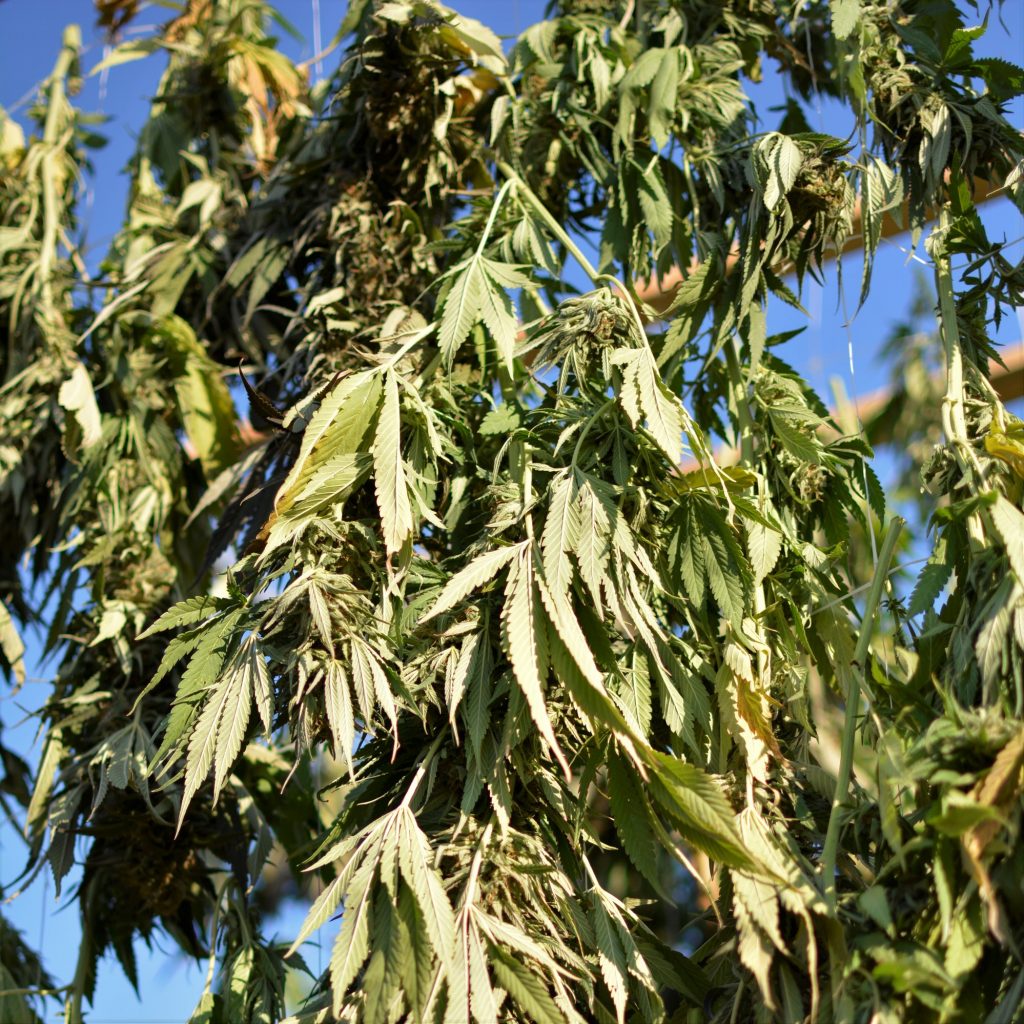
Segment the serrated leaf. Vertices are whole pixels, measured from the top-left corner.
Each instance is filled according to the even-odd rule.
[[[401,414],[397,380],[394,371],[388,371],[385,378],[384,395],[373,446],[376,497],[381,516],[385,544],[389,554],[400,551],[413,530],[413,521],[401,445]]]
[[[483,259],[487,285],[484,289],[481,297],[480,318],[495,341],[499,358],[510,375],[514,372],[514,355],[519,327],[518,319],[514,305],[502,284],[503,266]]]
[[[479,556],[449,579],[436,600],[427,613],[419,621],[424,623],[458,605],[464,598],[491,580],[522,551],[523,544],[506,547],[496,548]]]
[[[840,40],[848,38],[857,27],[862,15],[860,0],[830,0],[830,6],[833,34]]]
[[[635,767],[613,752],[608,761],[608,783],[614,825],[627,855],[634,865],[659,893],[662,887],[658,869],[657,845],[649,821],[650,809],[643,789],[639,782]]]
[[[306,516],[313,516],[346,499],[366,478],[373,464],[372,456],[363,452],[336,454],[318,466],[301,486],[291,504],[281,515],[282,520],[291,520]]]
[[[317,469],[333,457],[363,450],[363,441],[373,422],[379,404],[382,388],[381,374],[371,371],[366,371],[346,378],[337,383],[322,400],[303,433],[299,454],[275,498],[275,511],[278,516],[284,514],[302,492]]]
[[[491,410],[484,417],[478,429],[478,433],[484,436],[494,436],[512,433],[520,424],[520,416],[516,407],[507,403],[502,403]]]
[[[771,943],[750,915],[743,900],[734,890],[733,905],[738,937],[738,951],[741,962],[754,976],[762,997],[770,1011],[776,1008],[771,985],[771,969],[774,957]]]
[[[232,683],[232,691],[227,700],[217,727],[217,739],[214,763],[214,803],[216,801],[243,743],[251,714],[253,692],[256,670],[253,660],[262,658],[254,641],[250,638],[236,655],[230,672],[227,677]]]
[[[465,936],[468,947],[468,961],[467,978],[470,990],[470,1001],[473,1015],[478,1024],[488,1024],[492,1021],[498,1019],[499,1005],[490,983],[484,946],[476,928],[470,928]]]
[[[546,745],[562,767],[566,777],[571,777],[570,769],[558,742],[544,701],[544,682],[541,675],[542,662],[539,645],[542,641],[543,622],[538,617],[537,597],[533,573],[532,551],[525,545],[511,567],[506,585],[502,621],[504,639],[517,683],[525,698],[535,724]]]
[[[556,478],[550,486],[548,509],[542,536],[542,545],[545,579],[554,592],[566,593],[572,580],[572,568],[570,553],[575,547],[579,539],[580,525],[580,515],[577,500],[578,495],[575,474],[567,472]]]
[[[444,300],[438,337],[441,351],[446,365],[450,366],[458,349],[465,340],[473,326],[479,321],[487,285],[480,254],[476,254],[453,270],[454,281]]]
[[[674,221],[673,206],[668,194],[657,157],[637,177],[637,194],[644,217],[645,225],[653,233],[656,248],[660,248],[671,240]]]
[[[816,435],[804,426],[804,430],[797,422],[782,414],[771,413],[770,418],[776,435],[785,449],[799,461],[812,464],[819,464],[821,460],[822,446]]]
[[[551,998],[547,987],[534,972],[496,945],[489,945],[490,959],[495,979],[529,1018],[536,1024],[564,1024],[564,1018]]]
[[[478,658],[481,645],[481,632],[474,632],[464,640],[454,669],[446,679],[445,699],[453,732],[455,728],[455,718],[464,693],[467,681],[470,677],[471,670]]]
[[[724,616],[737,626],[741,625],[746,609],[746,592],[743,579],[722,534],[716,530],[710,530],[702,534],[704,568],[711,591]]]
[[[351,695],[344,667],[340,662],[333,660],[328,664],[324,677],[324,697],[325,709],[334,744],[335,754],[343,759],[350,778],[355,775],[352,759],[352,751],[355,740],[355,726]]]
[[[753,572],[754,586],[759,585],[774,569],[782,548],[782,537],[780,533],[759,523],[750,522],[746,523],[747,547]]]
[[[930,609],[945,587],[952,574],[953,566],[942,562],[934,562],[930,561],[923,568],[911,594],[908,606],[908,614],[917,615]]]
[[[146,630],[139,634],[138,639],[145,639],[157,633],[184,625],[188,625],[208,619],[217,612],[229,607],[231,603],[228,599],[205,595],[201,595],[180,601],[161,615]]]
[[[204,704],[190,736],[185,771],[185,783],[180,806],[178,827],[179,832],[189,804],[210,773],[217,747],[218,728],[221,718],[231,701],[234,690],[233,682],[238,673],[230,673],[224,677]]]
[[[777,895],[773,886],[751,874],[740,871],[732,871],[732,878],[735,896],[740,901],[751,918],[779,951],[785,954],[787,950],[779,928],[779,908]]]
[[[597,606],[601,607],[600,586],[606,574],[611,550],[612,525],[605,507],[589,480],[584,480],[579,486],[578,504],[579,508],[579,528],[577,541],[573,548],[583,580],[587,585]]]
[[[345,902],[341,928],[333,946],[330,964],[330,974],[334,1013],[339,1014],[349,987],[369,954],[369,924],[372,890],[372,881],[377,869],[377,863],[368,857],[354,875],[345,894]]]
[[[990,508],[992,520],[1005,546],[1009,562],[1019,582],[1024,585],[1024,514],[1000,494]]]
[[[406,806],[400,820],[399,861],[403,877],[414,894],[435,954],[447,965],[451,963],[454,952],[455,918],[439,876],[432,864],[432,852],[428,841],[420,829],[413,812]]]
[[[684,839],[716,860],[731,867],[749,868],[753,865],[735,828],[735,816],[722,791],[713,778],[696,767],[667,754],[651,750],[645,754],[651,765],[649,792],[658,804],[675,819]]]
[[[628,971],[625,952],[620,942],[617,930],[598,893],[592,893],[591,919],[593,923],[600,969],[614,1005],[618,1024],[625,1024],[625,1015],[629,992]]]
[[[792,189],[803,163],[803,154],[800,148],[789,136],[779,134],[777,144],[773,151],[773,169],[778,178],[781,195],[785,196]]]
[[[641,402],[649,430],[671,463],[676,466],[682,459],[682,440],[684,411],[677,398],[668,392],[649,352],[637,361],[637,378]]]

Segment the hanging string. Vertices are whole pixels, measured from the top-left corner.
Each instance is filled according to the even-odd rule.
[[[320,56],[322,49],[320,8],[320,0],[311,0],[313,19],[313,48],[316,59],[313,67],[314,75],[313,84],[315,85],[320,79],[322,72],[322,63]]]

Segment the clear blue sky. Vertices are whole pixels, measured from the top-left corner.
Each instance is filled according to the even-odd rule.
[[[804,298],[810,321],[786,308],[771,308],[768,323],[772,333],[807,324],[807,332],[780,353],[806,375],[821,394],[829,396],[829,378],[838,376],[851,394],[864,394],[887,382],[877,351],[892,325],[904,318],[914,285],[914,261],[905,238],[884,242],[876,263],[875,286],[867,303],[847,330],[833,267],[824,288],[810,284]],[[96,154],[85,218],[90,263],[102,252],[120,223],[127,184],[122,171],[133,149],[133,134],[143,122],[160,70],[158,60],[115,67],[107,76],[88,77],[77,103],[86,110],[101,111],[111,118],[103,130],[112,141]],[[0,104],[22,118],[34,84],[49,71],[59,47],[62,26],[73,21],[82,25],[87,71],[101,60],[104,42],[93,27],[95,16],[91,0],[1,0],[0,11]],[[169,942],[149,953],[139,948],[141,1004],[113,961],[101,967],[95,1006],[87,1018],[90,1024],[175,1024],[188,1018],[201,990],[204,971],[173,952]],[[52,884],[43,880],[3,910],[35,946],[43,948],[48,969],[60,981],[71,979],[78,942],[77,910],[54,902]],[[29,682],[16,699],[0,698],[0,716],[8,743],[33,761],[39,756],[32,722],[24,723],[25,711],[38,707],[46,695],[45,668],[38,665],[38,642],[29,636]],[[345,0],[278,0],[277,7],[305,38],[300,43],[282,34],[281,48],[292,57],[305,60],[314,53],[315,15],[319,10],[320,39],[330,40],[346,8]],[[510,37],[544,16],[543,0],[504,0],[500,3],[470,0],[451,4],[459,11],[483,21],[501,35]],[[1006,30],[995,22],[980,46],[984,53],[1024,64],[1024,0],[1006,0],[1000,16]],[[1010,254],[1021,257],[1024,218],[1004,200],[988,204],[982,212],[991,237],[1017,241]],[[0,884],[9,884],[22,868],[23,847],[15,831],[0,825]],[[810,112],[812,127],[843,136],[850,128],[837,109],[826,105]],[[753,93],[762,112],[782,99],[781,84],[770,75]],[[849,310],[855,308],[860,276],[859,256],[847,257],[845,279]],[[281,937],[294,935],[302,916],[302,908],[291,908],[278,923]],[[999,334],[1007,345],[1024,336],[1024,324],[1011,318]],[[141,14],[136,25],[167,20],[167,9],[153,6]],[[1024,130],[1024,107],[1018,99],[1013,112],[1013,122]],[[855,370],[851,373],[847,349],[852,344]]]

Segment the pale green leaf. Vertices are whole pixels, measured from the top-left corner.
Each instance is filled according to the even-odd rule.
[[[579,488],[578,502],[579,506],[579,528],[577,541],[573,548],[582,577],[589,589],[597,607],[601,607],[600,586],[607,573],[611,549],[612,525],[607,510],[589,481],[583,481]]]
[[[650,354],[646,352],[637,362],[637,377],[640,399],[649,429],[660,447],[673,465],[677,465],[682,459],[682,437],[685,413],[679,400],[667,390]]]
[[[676,821],[684,839],[716,860],[733,867],[749,868],[751,863],[735,825],[735,815],[718,784],[700,769],[668,754],[651,750],[645,753],[651,765],[649,789],[652,796]]]
[[[369,920],[373,888],[371,884],[377,868],[375,860],[368,857],[355,873],[345,893],[345,901],[341,928],[333,946],[330,964],[330,974],[334,1013],[339,1015],[347,992],[369,954]]]
[[[92,382],[84,365],[76,361],[71,375],[61,386],[58,393],[59,405],[73,415],[80,432],[80,448],[87,449],[99,441],[102,435],[101,415],[96,400]]]
[[[451,364],[457,351],[475,324],[479,321],[487,287],[487,283],[480,254],[476,254],[468,260],[453,269],[454,281],[444,300],[438,337],[441,351],[447,365]]]
[[[23,659],[25,648],[12,617],[3,601],[0,601],[0,649],[18,686],[25,682],[25,668]]]
[[[464,598],[491,580],[522,551],[522,544],[507,547],[496,548],[479,556],[449,579],[434,603],[420,621],[425,622],[457,606]]]
[[[848,38],[857,28],[862,16],[861,0],[830,0],[833,34],[840,40]]]
[[[343,759],[350,777],[354,777],[354,768],[352,760],[352,752],[355,740],[355,724],[351,696],[344,667],[340,662],[333,660],[328,665],[323,680],[325,709],[334,744],[335,756],[339,756]]]
[[[495,979],[508,993],[515,1002],[535,1024],[563,1024],[565,1019],[552,999],[545,984],[530,967],[520,962],[497,946],[490,945],[490,960]]]
[[[413,521],[401,444],[401,418],[397,380],[393,371],[388,371],[385,382],[384,395],[373,446],[373,453],[376,493],[386,547],[389,553],[399,552],[413,531]]]
[[[546,581],[553,591],[559,593],[567,592],[572,579],[572,568],[570,553],[578,542],[580,530],[580,514],[576,478],[571,471],[558,476],[550,485],[548,510],[542,536],[543,563]]]
[[[424,921],[431,944],[437,956],[446,964],[450,964],[454,955],[455,917],[439,876],[432,863],[432,851],[411,810],[405,807],[400,820],[399,861],[403,877],[413,892]]]
[[[773,169],[779,180],[781,193],[783,196],[789,193],[793,187],[803,163],[803,154],[799,146],[788,135],[779,135],[777,143],[773,151]]]
[[[208,595],[201,595],[180,601],[158,617],[156,621],[140,634],[138,639],[144,639],[156,633],[184,625],[188,625],[205,620],[230,605],[229,600]]]
[[[503,636],[516,681],[526,700],[532,717],[544,742],[561,765],[567,778],[571,775],[568,763],[558,743],[544,699],[544,683],[541,673],[540,631],[543,627],[539,620],[533,569],[532,553],[529,547],[522,547],[517,560],[512,563],[505,589],[505,601],[502,611]]]
[[[227,678],[232,681],[232,691],[226,703],[219,723],[214,764],[214,800],[215,802],[242,746],[251,713],[253,690],[256,673],[254,659],[263,660],[254,641],[251,637],[236,654]]]
[[[993,522],[1005,546],[1009,562],[1019,582],[1024,585],[1024,514],[1000,494],[990,510]]]
[[[755,586],[760,584],[775,567],[782,549],[782,537],[779,532],[756,522],[748,521],[746,525],[747,547],[753,572],[753,579]]]
[[[363,441],[375,418],[382,390],[380,373],[368,371],[346,377],[332,388],[310,419],[303,434],[299,454],[275,498],[275,509],[278,515],[283,514],[304,490],[316,470],[338,455],[350,455],[363,449]]]

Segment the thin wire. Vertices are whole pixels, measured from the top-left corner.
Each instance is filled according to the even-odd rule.
[[[321,30],[321,23],[320,4],[319,0],[311,0],[313,20],[313,45],[314,53],[317,57],[314,67],[314,85],[318,82],[322,73],[322,62],[319,55],[322,53]]]
[[[44,880],[40,914],[38,953],[38,966],[36,987],[41,989],[43,985],[43,956],[45,932],[45,927],[47,916],[48,893],[50,874],[44,870]]]
[[[95,179],[90,177],[85,199],[85,213],[83,219],[83,236],[87,236],[92,224],[92,219],[95,197]],[[98,87],[98,112],[102,115],[104,111],[108,88],[110,69],[108,65],[101,70]],[[112,51],[112,45],[108,42],[104,44],[102,60],[106,60]]]
[[[864,426],[859,407],[859,400],[857,396],[856,377],[851,320],[848,312],[845,285],[840,269],[838,280],[841,304],[847,338],[850,373],[850,386],[852,397],[852,404],[859,432],[864,435]],[[864,494],[864,505],[871,547],[873,576],[878,574],[879,560],[877,541],[873,524],[867,463],[862,459],[861,465]],[[889,679],[888,659],[882,662],[887,680]],[[864,686],[860,689],[866,693],[868,687]],[[879,609],[879,620],[881,623],[881,609]],[[887,577],[886,584],[888,589],[889,581]],[[878,524],[884,528],[884,522]]]

